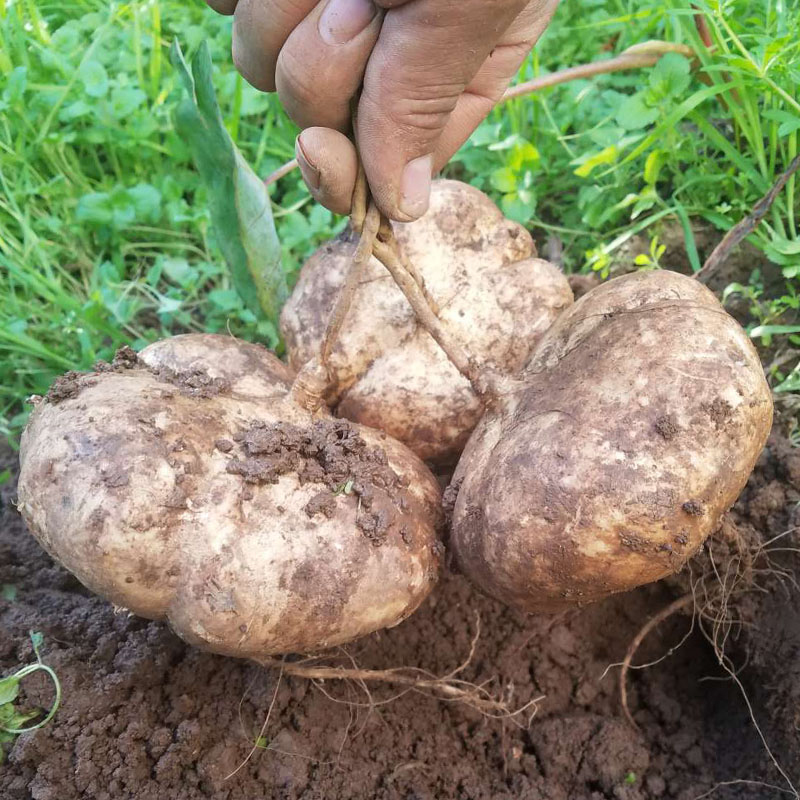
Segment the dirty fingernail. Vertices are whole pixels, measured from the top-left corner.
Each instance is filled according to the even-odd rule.
[[[335,45],[344,44],[350,41],[363,31],[370,23],[375,16],[377,9],[371,0],[330,0],[319,19],[319,29],[321,37],[326,43]]]
[[[424,215],[429,206],[432,177],[432,155],[426,155],[410,161],[406,166],[401,177],[399,208],[401,212],[411,218],[416,219]]]
[[[296,138],[295,153],[301,173],[305,181],[312,190],[319,190],[321,175],[319,169],[310,162],[303,147],[302,134]]]

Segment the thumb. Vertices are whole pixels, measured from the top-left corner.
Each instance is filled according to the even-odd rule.
[[[526,0],[413,0],[387,11],[380,36],[368,64],[358,111],[357,134],[360,153],[373,196],[381,210],[391,218],[400,221],[411,221],[423,215],[428,207],[435,152],[441,135],[461,96],[506,30],[526,5]],[[381,5],[397,5],[386,0]]]

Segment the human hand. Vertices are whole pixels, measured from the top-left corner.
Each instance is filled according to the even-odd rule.
[[[441,169],[498,101],[524,59],[549,22],[559,0],[207,0],[218,12],[234,14],[233,59],[242,75],[259,90],[277,91],[289,115],[303,130],[295,147],[302,175],[316,200],[337,213],[348,213],[357,172],[355,145],[347,137],[351,122],[351,101],[363,85],[357,116],[357,143],[372,194],[380,209],[392,219],[409,222],[427,211],[432,174]]]

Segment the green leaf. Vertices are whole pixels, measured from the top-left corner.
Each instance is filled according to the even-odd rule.
[[[536,195],[529,189],[519,189],[518,191],[502,196],[500,205],[506,217],[523,225],[528,224],[536,212],[537,199]]]
[[[3,95],[8,102],[13,104],[21,100],[26,89],[27,83],[27,67],[21,66],[16,66],[8,76],[5,89]]]
[[[666,160],[667,154],[664,150],[656,149],[649,153],[645,163],[644,174],[645,182],[653,186],[657,183],[660,172]]]
[[[778,393],[793,392],[800,391],[800,364],[778,385],[774,388],[774,392]]]
[[[13,702],[19,694],[19,684],[20,680],[15,674],[4,679],[0,680],[0,707]]]
[[[766,336],[792,334],[800,333],[800,325],[761,325],[752,329],[750,333],[750,338],[757,338]]]
[[[116,119],[123,119],[129,115],[142,104],[147,98],[146,94],[140,89],[133,87],[120,87],[113,90],[111,94],[111,108]]]
[[[680,54],[672,52],[664,55],[658,62],[649,75],[650,86],[657,95],[664,98],[682,94],[688,87],[691,79],[690,72],[691,66],[689,60]]]
[[[30,637],[33,648],[38,658],[39,654],[39,648],[43,645],[44,636],[41,632],[37,631],[30,631]]]
[[[288,292],[285,276],[281,264],[281,251],[273,219],[269,195],[262,181],[246,163],[227,132],[215,96],[212,81],[212,64],[207,42],[201,45],[192,63],[191,74],[177,42],[171,48],[171,59],[189,96],[180,103],[175,114],[175,127],[192,152],[195,163],[208,189],[209,207],[218,243],[229,268],[235,288],[251,311],[277,324],[279,312]]]
[[[224,312],[228,313],[234,310],[239,306],[240,300],[238,294],[234,290],[217,288],[209,292],[207,296],[209,302]]]
[[[174,257],[163,257],[159,262],[159,266],[170,280],[180,286],[184,286],[192,280],[193,274],[193,270],[188,261],[184,258]]]
[[[102,64],[94,60],[89,60],[82,65],[79,74],[80,78],[84,85],[85,90],[88,95],[95,98],[103,97],[107,93],[109,85],[108,76],[106,71]]]
[[[135,213],[136,220],[140,222],[148,222],[152,223],[157,222],[160,216],[161,208],[161,194],[156,188],[149,184],[141,183],[127,190],[128,196],[132,202]]]
[[[0,598],[8,602],[14,602],[17,596],[17,587],[12,584],[2,584],[0,587]]]
[[[640,92],[625,99],[621,104],[616,115],[616,120],[619,125],[628,130],[634,130],[642,128],[654,122],[659,117],[659,112],[656,108],[652,108],[646,104],[643,96]]]
[[[783,138],[800,129],[800,114],[794,114],[784,110],[772,109],[763,112],[764,117],[773,121],[780,123],[777,133],[778,137]]]
[[[100,226],[110,224],[113,218],[109,193],[101,192],[93,192],[84,195],[79,199],[75,214],[78,221]]]
[[[615,163],[618,157],[619,151],[615,144],[605,148],[601,151],[587,158],[574,170],[574,174],[580,177],[588,177],[595,167],[606,164],[611,164]]]
[[[517,184],[517,178],[515,172],[509,167],[502,167],[493,171],[490,176],[491,185],[498,191],[504,193],[509,193],[515,191]]]

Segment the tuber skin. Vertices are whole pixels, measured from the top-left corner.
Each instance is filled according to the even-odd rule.
[[[542,338],[520,377],[519,385],[488,411],[472,435],[455,473],[450,495],[457,491],[449,545],[457,567],[484,591],[523,612],[552,612],[591,602],[664,577],[679,570],[715,529],[746,483],[771,429],[772,399],[757,353],[743,330],[705,287],[688,277],[667,271],[636,273],[607,282],[579,299]]]
[[[508,376],[521,369],[539,338],[573,299],[567,280],[556,267],[534,256],[534,245],[525,228],[505,218],[491,200],[474,187],[455,181],[434,181],[430,212],[418,222],[394,225],[394,233],[406,259],[418,271],[440,321],[472,357],[477,367]],[[367,263],[348,318],[328,361],[333,385],[327,399],[338,415],[384,431],[405,444],[424,460],[441,465],[455,463],[484,408],[467,379],[463,377],[417,320],[409,304],[381,263],[374,258]],[[318,353],[331,307],[352,259],[356,243],[346,235],[322,247],[302,268],[298,284],[282,312],[281,325],[291,366],[298,371]]]
[[[417,608],[437,581],[439,561],[440,488],[433,476],[415,455],[383,433],[301,408],[290,395],[291,371],[263,347],[216,335],[184,335],[149,346],[137,357],[131,352],[87,375],[73,373],[57,382],[48,398],[38,400],[22,439],[18,506],[36,539],[91,590],[142,617],[167,621],[186,642],[217,653],[255,658],[273,654],[318,651],[401,622]]]

